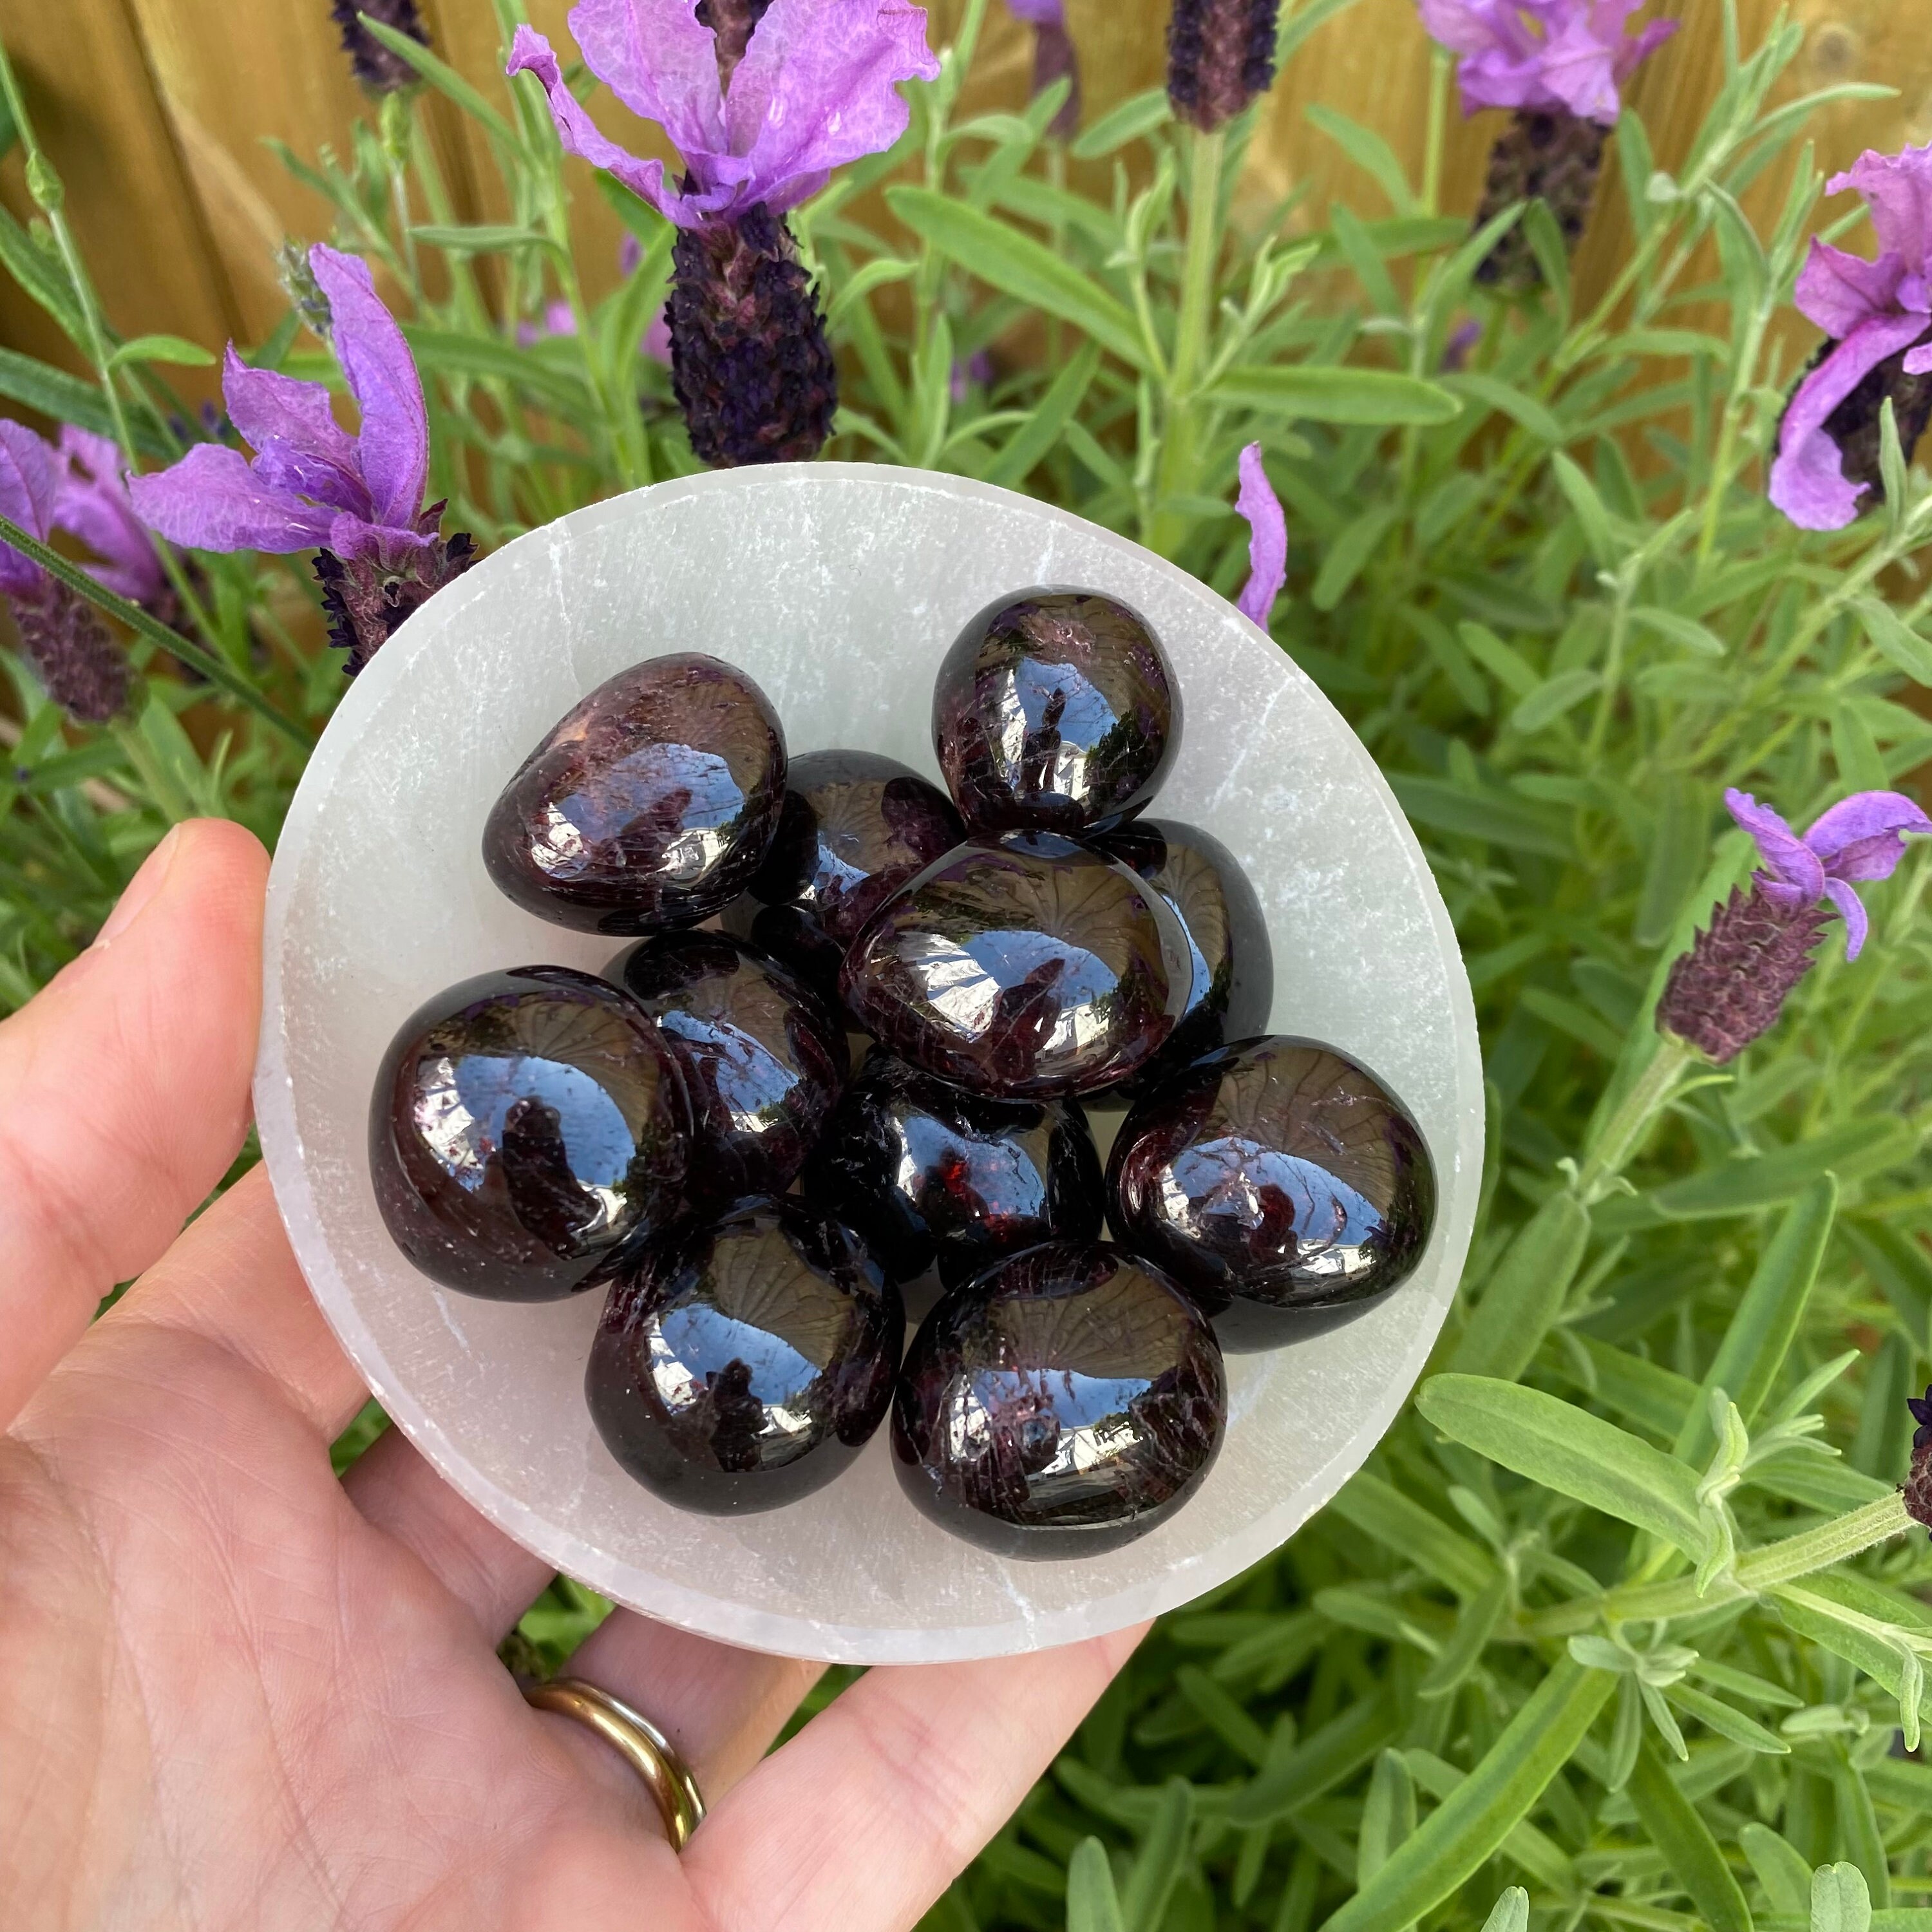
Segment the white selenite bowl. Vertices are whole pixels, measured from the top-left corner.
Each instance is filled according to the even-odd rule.
[[[262,1148],[294,1251],[327,1320],[388,1414],[446,1479],[491,1522],[559,1569],[641,1612],[741,1646],[849,1664],[924,1662],[1016,1653],[1103,1633],[1186,1602],[1267,1555],[1333,1496],[1388,1427],[1419,1372],[1451,1300],[1470,1238],[1482,1165],[1481,1069],[1472,1002],[1450,923],[1416,840],[1369,754],[1319,690],[1258,628],[1191,576],[1124,538],[1024,496],[948,476],[829,462],[712,473],[663,484],[576,512],[488,557],[406,623],[345,694],[302,780],[273,863],[265,946],[266,1000],[255,1096]],[[580,1385],[602,1296],[532,1306],[474,1300],[433,1285],[397,1251],[379,1217],[367,1166],[365,1124],[378,1061],[402,1020],[442,987],[487,970],[543,962],[598,970],[621,943],[548,924],[516,908],[489,883],[479,855],[484,817],[508,776],[563,712],[617,670],[664,652],[698,650],[742,666],[774,701],[793,752],[851,746],[894,755],[937,780],[928,710],[938,661],[967,619],[1001,593],[1045,584],[1104,590],[1144,612],[1166,645],[1184,692],[1184,742],[1153,811],[1209,829],[1246,868],[1268,917],[1277,974],[1272,1028],[1317,1037],[1360,1059],[1406,1102],[1426,1133],[1441,1188],[1438,1219],[1424,1262],[1408,1282],[1354,1323],[1276,1353],[1229,1357],[1231,1412],[1224,1448],[1201,1490],[1173,1518],[1126,1547],[1075,1561],[1011,1562],[949,1537],[899,1493],[884,1428],[839,1480],[794,1506],[733,1520],[679,1512],[623,1474],[593,1430]]]

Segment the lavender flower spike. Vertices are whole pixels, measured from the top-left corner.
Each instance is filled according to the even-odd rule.
[[[1856,188],[1868,202],[1880,251],[1875,260],[1856,256],[1814,238],[1796,288],[1796,305],[1829,338],[1793,394],[1780,426],[1768,492],[1774,505],[1801,528],[1838,530],[1883,495],[1879,461],[1882,404],[1892,400],[1903,451],[1908,461],[1932,414],[1932,143],[1889,158],[1868,150],[1852,168],[1827,182],[1828,194]]]
[[[1082,104],[1081,76],[1077,52],[1065,26],[1064,0],[1007,0],[1008,10],[1017,18],[1031,25],[1035,30],[1034,70],[1031,92],[1035,99],[1063,77],[1070,83],[1066,98],[1047,128],[1048,134],[1060,139],[1070,139],[1079,126]]]
[[[396,92],[415,83],[418,77],[413,68],[368,32],[360,16],[365,14],[426,46],[430,44],[415,0],[332,0],[332,16],[341,29],[343,50],[350,56],[356,79],[374,94]]]
[[[1175,115],[1204,133],[1225,124],[1273,85],[1280,0],[1174,0],[1168,33],[1168,94]]]
[[[1908,1472],[1902,1491],[1907,1514],[1932,1534],[1932,1385],[1928,1385],[1924,1398],[1907,1397],[1906,1406],[1915,1424]]]
[[[0,544],[0,587],[11,604],[23,653],[52,699],[80,722],[104,724],[126,707],[130,688],[128,663],[92,607],[76,593],[12,547]],[[55,526],[62,470],[62,459],[44,441],[17,422],[0,420],[0,514],[44,543]]]
[[[358,672],[412,610],[475,560],[472,540],[438,534],[442,503],[423,507],[429,460],[428,416],[420,380],[401,331],[378,298],[366,262],[319,244],[309,256],[318,284],[330,306],[334,350],[361,414],[361,430],[352,438],[335,422],[327,387],[249,367],[230,345],[223,392],[233,424],[256,453],[252,460],[221,443],[199,444],[171,469],[129,482],[135,512],[150,527],[183,548],[290,554],[314,548],[334,644],[347,650],[346,670]]]
[[[833,167],[892,145],[910,118],[897,83],[939,73],[926,43],[924,12],[899,0],[580,0],[568,20],[589,65],[628,108],[663,127],[683,159],[683,172],[674,182],[659,160],[637,158],[604,137],[563,83],[560,64],[545,38],[526,26],[518,28],[508,71],[532,73],[544,88],[562,147],[611,173],[678,226],[669,312],[673,386],[700,460],[724,466],[812,457],[830,436],[837,404],[836,370],[815,296],[782,214],[824,187]]]
[[[1744,889],[1736,889],[1671,970],[1656,1016],[1660,1030],[1684,1042],[1714,1064],[1724,1064],[1776,1022],[1788,997],[1814,963],[1814,948],[1828,916],[1827,901],[1844,920],[1846,959],[1856,958],[1868,936],[1869,920],[1854,886],[1888,878],[1904,854],[1904,833],[1932,833],[1932,820],[1903,794],[1880,790],[1856,794],[1828,809],[1801,838],[1777,812],[1740,790],[1730,790],[1724,800],[1736,822],[1755,838],[1765,863]]]
[[[1240,452],[1238,466],[1240,483],[1235,509],[1250,524],[1250,578],[1237,600],[1238,608],[1255,623],[1265,631],[1273,606],[1285,580],[1288,543],[1285,514],[1263,469],[1260,442],[1249,443]]]

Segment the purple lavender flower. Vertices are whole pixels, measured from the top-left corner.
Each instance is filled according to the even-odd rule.
[[[1793,394],[1780,424],[1769,482],[1770,500],[1796,524],[1808,530],[1835,530],[1847,526],[1867,504],[1883,500],[1879,458],[1882,402],[1892,400],[1901,444],[1908,460],[1932,412],[1932,144],[1888,157],[1868,150],[1852,168],[1827,182],[1828,194],[1856,188],[1868,202],[1880,251],[1875,260],[1854,256],[1814,238],[1795,290],[1796,305],[1828,338]]]
[[[58,446],[61,469],[53,516],[54,526],[85,542],[101,560],[82,566],[104,587],[171,621],[175,597],[154,542],[134,510],[127,481],[130,472],[121,449],[110,440],[70,425],[62,428]]]
[[[23,654],[52,699],[79,722],[104,724],[125,708],[130,689],[128,662],[92,605],[65,584],[10,545],[0,544],[0,587],[11,604]],[[0,514],[43,542],[48,541],[56,523],[64,465],[59,454],[41,439],[17,422],[0,420]]]
[[[995,371],[992,359],[988,352],[982,349],[963,360],[953,361],[949,374],[949,398],[956,408],[964,404],[974,388],[985,389],[992,383]]]
[[[1856,958],[1868,934],[1868,919],[1855,885],[1890,877],[1904,853],[1904,833],[1932,833],[1932,822],[1912,800],[1894,792],[1857,793],[1828,809],[1801,838],[1778,814],[1740,790],[1729,790],[1724,801],[1734,820],[1756,840],[1766,867],[1754,872],[1747,889],[1735,889],[1688,951],[1673,964],[1657,1010],[1658,1028],[1721,1066],[1774,1024],[1787,998],[1814,962],[1814,946],[1834,907],[1844,921],[1846,959]]]
[[[1908,1474],[1902,1490],[1907,1514],[1932,1533],[1932,1385],[1928,1385],[1924,1398],[1906,1398],[1908,1409],[1916,1426],[1912,1438]]]
[[[394,92],[414,84],[418,77],[412,68],[368,31],[360,16],[364,14],[427,47],[430,43],[415,0],[332,0],[332,16],[341,29],[343,49],[350,56],[356,79],[372,92],[379,94]]]
[[[1031,93],[1036,98],[1064,77],[1070,84],[1067,98],[1048,127],[1048,134],[1060,139],[1070,139],[1078,128],[1082,105],[1081,80],[1078,56],[1065,25],[1064,0],[1007,0],[1008,10],[1017,18],[1033,26],[1035,30],[1034,64]]]
[[[1214,132],[1273,86],[1280,0],[1173,0],[1168,34],[1168,94],[1175,115],[1203,132]]]
[[[542,339],[573,337],[578,333],[574,312],[568,302],[559,299],[547,304],[542,323],[526,321],[518,324],[514,334],[520,347],[531,348]]]
[[[327,387],[246,365],[230,344],[224,372],[224,394],[233,424],[256,453],[252,460],[225,444],[200,443],[172,469],[129,481],[134,508],[148,526],[183,548],[292,554],[314,548],[333,643],[346,651],[346,670],[356,674],[411,612],[476,560],[472,538],[440,536],[442,502],[422,506],[430,460],[427,411],[420,380],[402,332],[377,296],[366,262],[318,244],[310,262],[330,309],[334,352],[361,412],[361,430],[352,437],[335,422]]]
[[[682,157],[685,170],[674,184],[660,160],[635,158],[604,137],[563,84],[560,63],[543,35],[519,26],[508,71],[532,73],[544,89],[562,146],[612,174],[679,227],[669,310],[674,388],[700,459],[720,466],[814,456],[830,435],[836,407],[836,373],[818,302],[782,214],[823,188],[833,167],[890,146],[906,128],[909,112],[896,84],[939,72],[926,44],[923,11],[894,0],[708,0],[694,11],[687,0],[580,0],[568,20],[590,67],[632,111],[662,125]]]
[[[1235,508],[1250,526],[1250,578],[1236,602],[1240,610],[1264,631],[1273,607],[1285,580],[1288,544],[1286,524],[1283,509],[1265,474],[1260,443],[1254,441],[1242,449],[1238,462],[1240,485]]]
[[[1446,373],[1458,373],[1466,366],[1469,356],[1480,340],[1484,332],[1483,323],[1474,318],[1467,318],[1456,326],[1445,342],[1439,363],[1440,370]]]

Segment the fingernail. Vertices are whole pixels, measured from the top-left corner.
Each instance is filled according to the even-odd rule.
[[[96,937],[95,946],[105,946],[128,930],[164,886],[173,862],[182,827],[174,826],[149,854],[124,892]]]

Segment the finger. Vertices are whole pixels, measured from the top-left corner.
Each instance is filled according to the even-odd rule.
[[[265,1171],[257,1166],[202,1214],[100,1324],[76,1353],[77,1360],[92,1346],[138,1345],[141,1330],[161,1328],[198,1337],[232,1362],[270,1380],[326,1442],[341,1432],[368,1398],[363,1382],[329,1330],[296,1263],[274,1205]]]
[[[392,1428],[370,1447],[344,1478],[345,1489],[364,1520],[416,1553],[452,1596],[469,1610],[490,1646],[498,1645],[552,1576],[552,1568],[490,1524],[449,1486],[399,1430]]]
[[[259,1012],[261,926],[267,860],[260,842],[240,826],[205,820],[178,825],[148,858],[92,946],[0,1028],[0,1426],[11,1420],[33,1389],[83,1332],[101,1295],[153,1262],[220,1178],[244,1135]]]
[[[708,1803],[715,1803],[754,1768],[825,1666],[819,1664],[737,1648],[620,1610],[579,1647],[568,1666],[570,1673],[606,1689],[648,1717],[671,1739],[688,1762]]]
[[[1144,1626],[1057,1651],[966,1664],[874,1670],[836,1701],[717,1805],[682,1856],[682,1868],[700,1898],[706,1924],[736,1930],[782,1924],[790,1932],[894,1932],[912,1926],[1013,1810],[1139,1640]]]

